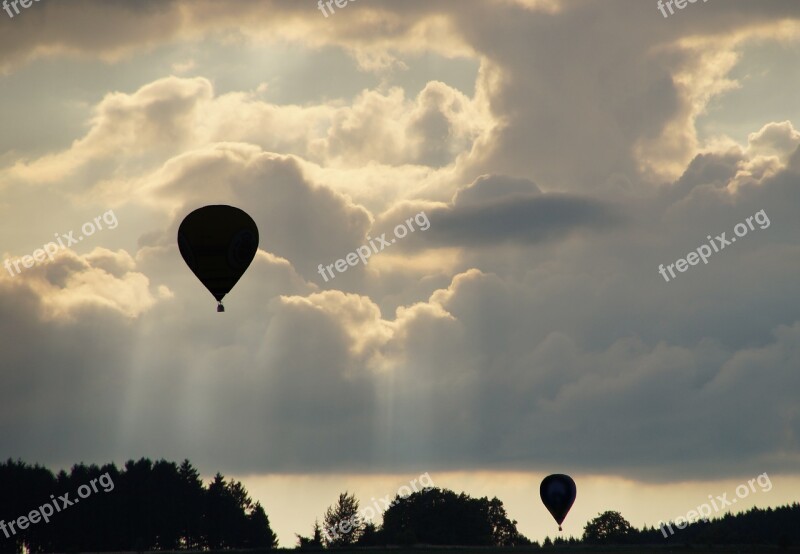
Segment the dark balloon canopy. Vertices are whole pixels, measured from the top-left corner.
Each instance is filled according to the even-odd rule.
[[[542,482],[540,486],[540,496],[543,503],[559,525],[559,531],[562,531],[561,525],[572,506],[575,500],[577,491],[575,483],[572,478],[567,475],[561,474],[554,474],[546,477]]]
[[[192,271],[218,301],[218,312],[224,311],[221,300],[234,286],[249,266],[255,255],[258,247],[259,237],[257,226],[251,217],[241,209],[225,205],[210,205],[195,210],[185,217],[178,230],[178,244],[181,255]]]

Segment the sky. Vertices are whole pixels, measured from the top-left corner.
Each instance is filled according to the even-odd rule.
[[[312,0],[39,0],[12,17],[0,10],[0,454],[57,468],[142,458],[192,461],[206,479],[218,472],[241,481],[266,510],[283,547],[292,547],[345,489],[367,504],[427,473],[437,486],[500,498],[525,535],[537,541],[558,531],[538,498],[539,481],[550,473],[570,473],[579,496],[563,531],[578,536],[590,517],[615,508],[637,527],[678,516],[765,473],[769,476],[725,510],[782,505],[800,497],[800,295],[796,294],[800,254],[800,4],[794,0],[709,0],[662,12],[654,0],[358,0],[324,14]],[[176,230],[187,213],[207,204],[229,204],[249,212],[259,227],[259,252],[225,302],[225,314],[186,266],[177,248]]]

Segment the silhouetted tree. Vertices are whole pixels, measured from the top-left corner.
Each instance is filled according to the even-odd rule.
[[[325,528],[323,539],[326,545],[339,547],[354,545],[360,537],[363,530],[364,524],[358,517],[359,503],[354,495],[349,495],[345,492],[339,495],[336,505],[327,508],[323,521]]]
[[[227,483],[222,475],[217,473],[206,494],[207,502],[207,510],[205,520],[205,526],[208,547],[213,549],[242,547],[246,545],[248,536],[250,531],[248,523],[248,513],[252,508],[252,502],[243,486],[240,482],[234,481]]]
[[[367,522],[364,526],[363,532],[356,545],[360,547],[371,547],[384,545],[383,534],[381,530],[372,522]]]
[[[202,530],[203,520],[203,508],[204,488],[198,472],[186,458],[178,470],[180,485],[179,501],[180,507],[180,527],[181,547],[188,549],[200,549],[203,545],[203,534]]]
[[[256,503],[248,517],[247,547],[252,548],[266,548],[270,549],[277,548],[278,544],[277,536],[272,530],[270,526],[268,516],[259,502]],[[319,526],[317,523],[316,527],[315,538],[319,535],[318,539],[321,546],[321,534],[319,531]]]
[[[317,519],[315,520],[311,537],[306,537],[296,534],[298,541],[298,548],[303,549],[321,549],[324,547],[323,543],[322,530]]]
[[[488,519],[492,527],[492,533],[493,545],[502,547],[531,545],[529,540],[519,533],[516,527],[517,520],[509,520],[502,502],[495,497],[488,501]]]
[[[414,544],[492,546],[508,546],[526,544],[530,542],[516,530],[516,522],[508,520],[501,501],[495,498],[490,501],[487,497],[475,499],[465,494],[456,495],[453,491],[434,488],[428,488],[405,497],[397,496],[390,507],[384,512],[382,531],[384,540],[389,544]]]
[[[606,511],[586,524],[583,537],[584,542],[593,543],[617,543],[624,542],[632,532],[632,528],[629,522],[623,518],[619,512],[613,511]]]

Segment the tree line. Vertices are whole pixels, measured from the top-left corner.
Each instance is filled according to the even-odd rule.
[[[24,546],[30,553],[57,552],[229,549],[234,548],[273,548],[278,544],[262,505],[252,501],[243,485],[235,480],[227,481],[219,472],[208,486],[204,486],[197,470],[186,459],[181,465],[163,460],[154,463],[148,459],[127,462],[121,471],[113,463],[102,466],[77,464],[68,472],[62,471],[55,475],[44,467],[11,460],[0,464],[0,520],[6,524],[0,534],[0,554],[21,553]],[[48,522],[40,520],[32,525],[34,511],[46,505],[59,508]],[[19,528],[21,516],[29,520],[24,529]],[[113,483],[105,488],[96,487],[97,482],[106,484]]]
[[[136,462],[128,461],[120,471],[113,463],[102,466],[78,464],[55,475],[44,467],[11,460],[0,464],[0,554],[95,551],[274,549],[279,544],[263,507],[250,498],[243,484],[217,474],[206,487],[188,459],[179,464],[162,460],[154,462],[144,458]],[[800,503],[774,508],[754,508],[738,515],[727,514],[713,521],[693,523],[670,534],[654,527],[634,528],[619,512],[607,511],[586,523],[582,537],[547,539],[540,545],[522,535],[498,498],[474,498],[451,490],[428,487],[404,497],[398,495],[381,514],[381,525],[362,519],[359,500],[344,491],[313,526],[310,536],[297,535],[299,550],[336,548],[429,545],[544,548],[561,544],[688,545],[765,544],[784,546],[800,544]],[[46,521],[34,521],[36,509],[46,513],[45,504],[59,510]],[[27,524],[19,518],[29,516]]]
[[[456,495],[453,491],[428,488],[405,497],[398,497],[384,513],[382,526],[358,520],[359,502],[353,495],[341,494],[337,503],[327,509],[321,525],[315,521],[310,537],[298,535],[298,547],[302,549],[353,547],[432,545],[482,546],[543,548],[562,545],[670,545],[674,546],[707,545],[772,545],[784,547],[800,544],[800,502],[776,508],[756,509],[734,515],[729,513],[718,519],[691,523],[683,528],[652,527],[634,528],[618,511],[605,511],[586,523],[582,537],[545,539],[541,545],[528,539],[517,530],[517,521],[508,519],[502,502],[496,498],[474,499],[463,493]],[[350,532],[331,534],[329,529],[341,529],[341,521],[349,522]]]
[[[532,545],[530,541],[516,529],[517,521],[509,519],[502,502],[496,498],[472,498],[464,493],[458,494],[450,490],[429,487],[406,496],[397,496],[382,515],[382,524],[378,526],[371,522],[359,519],[359,501],[347,492],[340,494],[336,504],[328,508],[323,518],[323,527],[316,521],[310,537],[298,535],[298,546],[302,549],[426,544],[433,545],[458,545],[510,547]]]
[[[675,526],[646,527],[638,529],[630,525],[619,512],[611,511],[604,512],[586,524],[583,535],[580,539],[545,541],[544,546],[563,544],[576,544],[655,545],[688,546],[765,545],[784,547],[800,544],[800,502],[789,505],[763,509],[755,507],[745,512],[734,514],[727,513],[720,518],[689,523],[682,529]]]

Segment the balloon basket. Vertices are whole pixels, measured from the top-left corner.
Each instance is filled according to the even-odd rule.
[[[220,302],[217,307],[217,311],[218,313],[225,312],[225,311],[224,307],[221,302]]]

